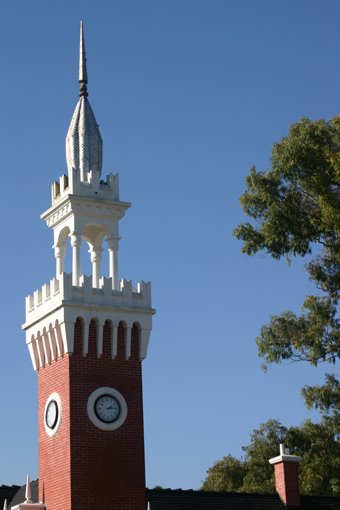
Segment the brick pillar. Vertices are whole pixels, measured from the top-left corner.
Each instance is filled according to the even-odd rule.
[[[121,325],[118,329],[118,353],[114,360],[111,355],[110,342],[110,328],[104,327],[104,342],[102,355],[98,357],[96,350],[96,327],[89,326],[89,348],[86,357],[82,352],[82,324],[78,320],[75,330],[74,354],[62,357],[38,371],[39,410],[39,499],[44,499],[47,510],[92,510],[96,508],[103,510],[147,510],[145,476],[141,362],[139,358],[139,332],[136,326],[132,327],[132,346],[130,359],[126,360],[124,345],[124,329]],[[127,416],[125,421],[118,429],[110,431],[101,430],[92,423],[87,414],[87,404],[90,394],[100,387],[110,387],[118,391],[123,395],[127,405]],[[56,432],[49,436],[44,425],[46,403],[53,393],[59,394],[62,411],[60,423]]]
[[[280,445],[280,456],[270,459],[269,462],[274,465],[274,469],[276,490],[282,501],[287,507],[292,506],[300,506],[299,472],[299,462],[302,460],[300,456],[290,455],[289,450],[285,449],[284,445]]]

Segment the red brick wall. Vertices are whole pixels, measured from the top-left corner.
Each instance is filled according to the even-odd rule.
[[[275,471],[275,475],[276,489],[281,499],[285,505],[290,506],[300,506],[299,474],[299,463],[295,462],[286,462],[278,462],[274,467]]]
[[[89,353],[85,358],[82,354],[81,343],[81,327],[75,327],[75,353],[60,359],[38,372],[39,400],[39,488],[41,500],[43,489],[47,510],[92,510],[97,507],[103,510],[146,510],[142,392],[142,381],[141,364],[138,358],[138,329],[134,326],[132,337],[132,355],[128,361],[124,356],[124,329],[120,326],[118,337],[118,354],[115,360],[111,359],[109,348],[110,327],[105,327],[103,356],[97,359],[96,350],[95,327],[90,326]],[[103,431],[94,426],[87,416],[87,401],[90,394],[100,386],[113,387],[123,395],[127,403],[128,409],[127,419],[121,427],[113,431]],[[44,409],[47,398],[54,391],[58,392],[62,401],[62,420],[58,432],[52,437],[48,436],[44,428]]]
[[[69,397],[69,358],[65,356],[44,369],[40,369],[38,373],[38,436],[39,458],[39,500],[45,500],[48,509],[55,509],[64,507],[66,509],[71,509],[71,497],[69,489],[69,482],[71,474],[70,467],[70,420]],[[44,412],[47,399],[52,392],[57,392],[60,396],[62,403],[62,420],[58,432],[50,438],[47,434],[44,427]]]

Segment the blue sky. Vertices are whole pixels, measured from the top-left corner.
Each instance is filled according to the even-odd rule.
[[[120,172],[121,198],[133,204],[121,223],[120,276],[136,281],[151,280],[156,313],[148,357],[144,364],[144,395],[147,486],[199,488],[210,464],[227,454],[240,456],[252,430],[272,417],[289,426],[316,415],[305,410],[299,391],[302,385],[322,381],[323,370],[296,364],[273,367],[264,375],[254,342],[260,328],[273,315],[288,309],[298,311],[305,295],[314,291],[303,270],[303,260],[275,262],[263,254],[251,258],[241,254],[241,244],[232,237],[232,229],[245,219],[238,203],[250,165],[268,170],[272,144],[286,134],[290,124],[303,116],[328,119],[340,113],[340,2],[334,1],[145,0],[56,2],[4,0],[0,9],[0,54],[3,77],[0,83],[2,188],[0,202],[2,241],[1,259],[2,279],[0,382],[0,484],[23,483],[27,472],[37,477],[37,406],[36,381],[21,329],[24,318],[24,297],[54,276],[53,236],[38,216],[50,206],[50,184],[66,170],[64,140],[78,94],[77,74],[80,19],[84,20],[89,81],[89,97],[104,140],[104,173]]]

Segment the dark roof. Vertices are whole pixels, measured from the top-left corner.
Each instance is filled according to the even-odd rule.
[[[340,497],[314,496],[301,496],[302,504],[302,509],[315,510],[323,509],[332,510],[340,510]]]
[[[24,502],[25,500],[25,493],[26,485],[17,488],[15,495],[13,495],[13,499],[11,499],[8,505],[9,508]],[[37,503],[39,498],[38,491],[38,480],[35,480],[30,482],[31,488],[31,496],[32,502]]]
[[[215,492],[208,492],[196,490],[166,489],[147,489],[147,498],[150,503],[150,510],[281,510],[287,508],[281,501],[277,494],[259,494],[237,493]],[[325,497],[302,496],[300,510],[340,510],[340,497]],[[0,486],[0,502],[3,496],[2,503],[7,498],[9,504],[9,508],[25,501],[25,484],[21,487],[17,486]],[[32,502],[38,502],[38,480],[31,481]]]
[[[212,492],[188,490],[177,490],[167,489],[163,490],[153,489],[147,492],[148,501],[150,501],[150,510],[246,510],[279,510],[285,508],[280,499],[276,494],[259,494],[237,493]]]
[[[155,489],[149,489],[147,492],[148,501],[150,502],[150,510],[277,510],[287,508],[281,501],[277,494],[259,494],[237,493],[210,492],[189,490]],[[340,497],[322,497],[302,496],[300,510],[340,510]]]
[[[17,492],[20,487],[21,486],[15,485],[9,486],[5,485],[1,485],[0,488],[0,509],[2,510],[4,503],[4,502],[7,498],[7,503],[9,504],[12,499]]]

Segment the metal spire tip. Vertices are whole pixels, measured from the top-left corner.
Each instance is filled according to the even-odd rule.
[[[25,493],[25,499],[26,497],[25,503],[31,503],[31,493],[30,478],[28,474],[27,476],[26,486]]]
[[[87,97],[88,93],[87,92],[87,85],[88,81],[87,77],[86,58],[85,48],[84,35],[83,23],[81,20],[80,25],[80,42],[79,65],[79,77],[80,91],[79,95],[82,96]]]

